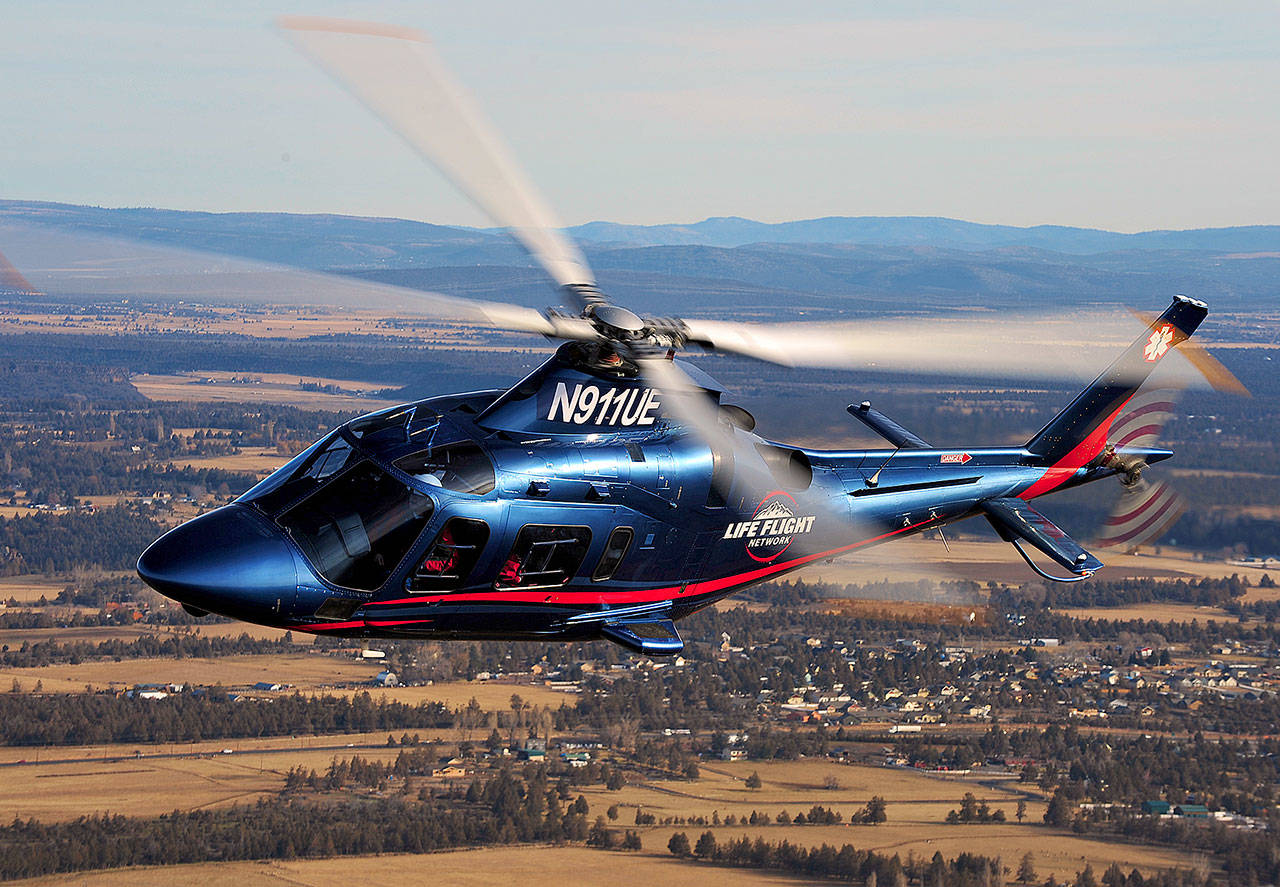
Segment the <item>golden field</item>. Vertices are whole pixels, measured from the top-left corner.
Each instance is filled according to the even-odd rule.
[[[89,887],[237,887],[296,885],[300,887],[349,887],[357,883],[394,884],[426,883],[464,887],[492,887],[496,883],[514,883],[531,887],[610,884],[619,887],[651,887],[657,883],[666,887],[706,887],[709,879],[726,887],[779,887],[804,883],[798,879],[774,873],[711,867],[684,862],[659,853],[621,854],[578,847],[500,847],[423,855],[394,855],[280,862],[240,862],[81,873],[10,882],[15,885],[81,885]]]

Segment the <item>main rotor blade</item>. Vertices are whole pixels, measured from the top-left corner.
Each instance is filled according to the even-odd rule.
[[[0,219],[0,240],[16,277],[0,279],[0,289],[64,296],[110,297],[235,304],[254,301],[261,304],[336,305],[352,308],[377,308],[484,326],[496,330],[533,333],[556,338],[590,340],[599,337],[589,320],[552,314],[514,304],[466,299],[343,275],[301,269],[254,260],[169,246]]]
[[[1192,338],[1181,343],[1176,351],[1197,370],[1215,390],[1247,397],[1252,397],[1251,393],[1237,377],[1205,349],[1203,345]],[[1156,320],[1156,315],[1138,311],[1131,308],[1130,313],[1145,324],[1150,325]]]
[[[760,324],[681,318],[687,343],[785,366],[839,369],[886,370],[923,374],[967,374],[988,377],[1086,381],[1113,357],[1115,350],[1132,340],[1131,321],[1100,323],[1095,315],[1087,323],[1078,317],[1059,315],[1042,317],[993,315],[950,317],[914,317],[862,323],[803,322],[780,324]],[[1200,364],[1179,359],[1177,365],[1164,370],[1166,378],[1186,385],[1200,379]],[[1217,388],[1220,376],[1208,375],[1209,382]]]
[[[578,248],[558,230],[563,227],[516,163],[465,89],[454,79],[423,34],[410,28],[326,18],[282,17],[277,25],[306,56],[327,72],[435,166],[497,223],[508,228],[560,287],[594,287],[594,278]]]

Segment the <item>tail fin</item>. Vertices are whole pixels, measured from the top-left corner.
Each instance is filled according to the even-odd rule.
[[[1178,294],[1166,311],[1149,324],[1146,332],[1122,353],[1116,361],[1029,441],[1025,448],[1051,465],[1068,462],[1060,467],[1073,469],[1084,465],[1103,449],[1111,424],[1124,406],[1147,378],[1160,360],[1172,347],[1189,338],[1207,315],[1207,306],[1201,302]]]

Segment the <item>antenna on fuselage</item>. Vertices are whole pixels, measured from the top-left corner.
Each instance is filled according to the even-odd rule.
[[[897,446],[890,455],[866,482],[868,486],[873,488],[878,486],[879,476],[883,470],[892,460],[903,447]]]

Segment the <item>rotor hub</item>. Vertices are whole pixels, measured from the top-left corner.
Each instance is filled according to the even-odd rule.
[[[607,303],[590,305],[586,313],[598,330],[607,338],[627,341],[639,338],[646,328],[646,324],[638,315],[623,307]]]

